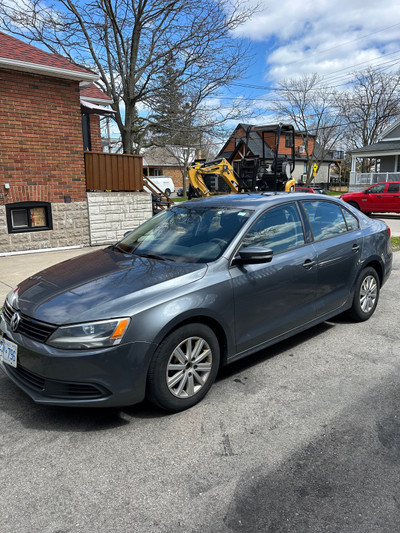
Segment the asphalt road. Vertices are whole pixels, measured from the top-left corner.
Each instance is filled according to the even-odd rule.
[[[383,289],[377,311],[367,323],[353,324],[341,317],[323,324],[224,370],[203,403],[178,415],[165,415],[146,403],[121,410],[80,410],[36,406],[1,374],[0,379],[0,532],[5,533],[173,533],[281,532],[302,533],[393,533],[400,530],[400,338],[398,323],[400,312],[400,255],[398,251],[391,277]]]

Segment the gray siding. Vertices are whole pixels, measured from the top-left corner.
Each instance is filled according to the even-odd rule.
[[[387,135],[384,136],[383,139],[399,139],[400,137],[400,123],[396,128]]]
[[[395,164],[396,156],[392,155],[394,156],[389,156],[381,157],[380,168],[380,172],[394,172],[398,169],[395,168]]]

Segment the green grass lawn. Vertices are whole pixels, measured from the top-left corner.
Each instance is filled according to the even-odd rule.
[[[339,196],[343,194],[348,191],[327,191],[327,195],[332,196]]]
[[[391,237],[392,250],[395,252],[400,250],[400,237]]]

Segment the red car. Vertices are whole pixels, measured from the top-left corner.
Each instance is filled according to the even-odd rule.
[[[296,186],[295,189],[296,192],[309,193],[313,193],[317,192],[311,187],[301,186]]]
[[[326,192],[322,189],[318,189],[314,187],[304,186],[296,186],[295,188],[295,192],[309,193],[313,193],[326,194]]]
[[[400,213],[400,182],[382,182],[369,187],[362,192],[357,192],[347,193],[341,196],[341,199],[365,213],[378,212],[395,212]]]

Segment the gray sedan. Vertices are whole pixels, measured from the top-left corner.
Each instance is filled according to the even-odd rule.
[[[121,406],[141,402],[146,395],[157,405],[169,411],[179,411],[191,407],[202,399],[213,384],[219,367],[253,353],[345,311],[356,321],[368,320],[376,308],[380,289],[390,275],[392,260],[389,229],[382,221],[370,219],[341,201],[319,195],[293,194],[235,195],[209,198],[182,203],[152,218],[115,245],[59,264],[27,279],[8,295],[1,315],[0,366],[9,378],[38,403],[61,405],[97,406]]]

